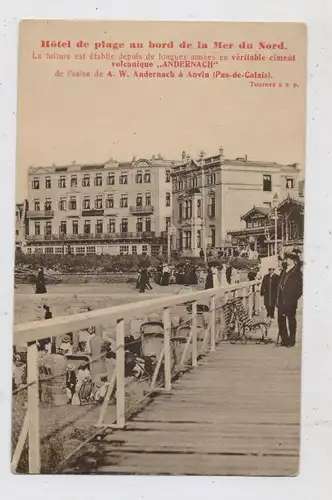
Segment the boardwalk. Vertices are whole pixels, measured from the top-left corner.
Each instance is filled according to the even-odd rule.
[[[295,348],[288,349],[271,345],[238,345],[222,344],[202,360],[198,368],[187,373],[173,384],[171,393],[158,395],[148,406],[127,424],[126,429],[107,434],[102,441],[93,444],[68,471],[108,474],[243,475],[294,475],[298,472],[300,428],[300,341]],[[276,327],[272,333],[276,336]]]

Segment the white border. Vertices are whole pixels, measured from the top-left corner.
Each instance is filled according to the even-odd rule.
[[[0,322],[1,347],[0,380],[0,416],[1,420],[0,473],[1,494],[4,499],[54,499],[93,499],[102,496],[117,498],[165,499],[171,497],[214,498],[266,500],[299,498],[303,500],[332,498],[332,365],[331,322],[330,318],[332,271],[331,263],[332,229],[330,221],[332,210],[331,182],[332,80],[332,6],[330,0],[316,0],[312,2],[303,0],[208,0],[195,4],[189,0],[168,0],[164,4],[153,0],[110,1],[106,0],[77,2],[66,0],[14,0],[2,3],[0,33],[0,204],[2,243],[0,247]],[[301,473],[298,478],[183,478],[155,477],[49,476],[12,476],[9,471],[10,427],[10,397],[11,341],[13,293],[13,248],[14,234],[14,212],[17,49],[17,31],[19,18],[49,18],[77,19],[157,19],[263,21],[299,21],[308,23],[309,50],[308,77],[308,117],[306,181],[306,226],[304,318],[303,388],[302,407],[302,450]]]

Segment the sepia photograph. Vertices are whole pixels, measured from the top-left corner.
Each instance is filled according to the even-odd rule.
[[[17,129],[14,314],[12,365],[12,434],[11,471],[16,474],[70,474],[228,476],[297,476],[300,467],[301,367],[304,242],[306,99],[306,27],[299,23],[166,22],[25,20],[20,23]]]

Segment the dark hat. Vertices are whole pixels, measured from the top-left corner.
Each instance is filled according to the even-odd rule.
[[[284,256],[286,260],[288,258],[293,260],[295,261],[298,261],[299,259],[299,257],[298,253],[294,252],[285,252],[285,255]]]

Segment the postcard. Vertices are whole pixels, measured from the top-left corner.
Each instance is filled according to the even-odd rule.
[[[15,293],[12,376],[12,472],[22,474],[194,475],[213,476],[296,476],[300,461],[300,427],[306,101],[306,26],[298,23],[74,21],[46,20],[23,20],[20,25],[17,142]]]

